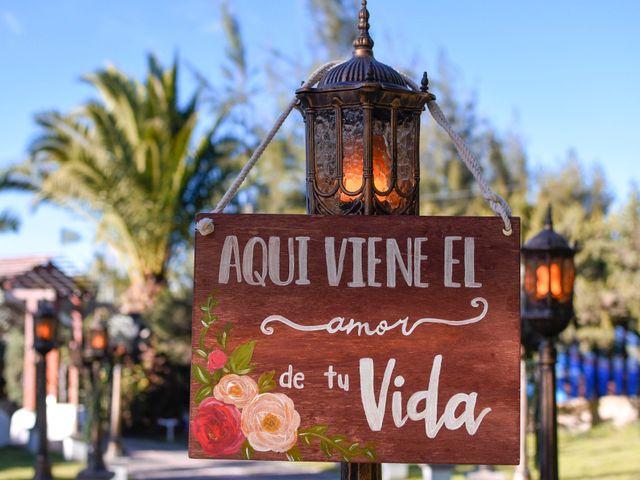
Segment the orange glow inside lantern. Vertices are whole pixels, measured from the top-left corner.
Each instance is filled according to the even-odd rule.
[[[560,258],[553,260],[550,264],[544,263],[536,265],[528,265],[525,274],[525,291],[539,300],[543,299],[549,295],[560,302],[566,302],[571,296],[573,288],[575,274],[575,270],[572,259],[566,258],[564,259]]]
[[[91,348],[95,350],[100,350],[105,349],[106,345],[106,338],[103,332],[94,332],[91,338]]]
[[[39,340],[46,341],[52,341],[52,336],[53,331],[52,326],[50,322],[45,320],[42,320],[36,324],[36,336]]]
[[[373,137],[373,182],[376,189],[383,192],[387,191],[391,184],[391,163],[383,136],[379,135]],[[354,152],[349,156],[345,156],[343,160],[343,184],[346,190],[353,193],[362,187],[364,179],[363,149],[361,143],[349,147],[344,150]],[[389,202],[390,206],[396,208],[400,203],[400,196],[393,190],[387,195],[375,194],[379,201],[385,201]],[[340,201],[345,202],[352,202],[357,195],[350,195],[344,192],[340,192]]]

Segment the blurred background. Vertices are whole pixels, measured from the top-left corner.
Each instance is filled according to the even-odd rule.
[[[108,2],[0,0],[0,332],[0,479],[31,478],[35,397],[33,359],[26,319],[35,320],[41,300],[56,303],[61,342],[48,365],[48,406],[72,405],[61,426],[49,426],[55,446],[56,478],[74,478],[86,455],[92,408],[103,412],[102,424],[113,432],[113,398],[121,398],[119,423],[124,440],[113,438],[109,458],[121,458],[121,442],[137,466],[121,461],[131,478],[160,478],[140,460],[150,452],[160,452],[186,472],[186,479],[212,475],[272,475],[280,466],[251,471],[183,459],[189,381],[194,213],[212,208],[308,74],[323,62],[350,57],[360,2],[353,0],[208,0]],[[561,478],[640,479],[638,405],[640,290],[640,139],[637,113],[640,109],[639,5],[632,1],[511,2],[500,0],[448,2],[371,0],[369,6],[376,58],[419,80],[426,69],[443,112],[481,162],[493,189],[505,197],[522,223],[524,242],[542,228],[547,205],[554,204],[555,229],[578,246],[574,322],[562,333],[557,364]],[[290,116],[227,211],[295,213],[305,212],[304,126],[299,113]],[[447,135],[425,113],[421,133],[421,215],[490,215],[472,176],[461,163]],[[82,333],[99,324],[108,327],[109,359],[96,379],[83,378]],[[534,358],[537,338],[525,330],[523,340],[528,371],[528,429],[533,433],[536,424]],[[337,478],[335,471],[311,465],[293,475]],[[103,388],[102,405],[86,408],[96,387]],[[477,474],[478,467],[456,467],[454,479]],[[418,466],[394,478],[423,478]],[[535,478],[535,440],[530,440],[531,475]],[[514,468],[504,468],[492,473],[512,479]],[[118,376],[119,392],[113,393],[114,375]]]

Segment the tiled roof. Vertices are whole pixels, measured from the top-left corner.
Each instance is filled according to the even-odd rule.
[[[71,277],[66,274],[55,265],[52,256],[35,256],[4,258],[0,258],[0,286],[5,289],[13,288],[42,289],[55,289],[59,296],[66,296],[72,293],[80,291],[84,289]]]

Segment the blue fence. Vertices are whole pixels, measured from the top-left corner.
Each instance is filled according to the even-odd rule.
[[[640,338],[636,332],[617,327],[615,331],[614,347],[611,352],[600,352],[596,350],[585,352],[581,352],[577,344],[569,345],[564,349],[559,349],[556,366],[557,386],[556,396],[559,403],[571,398],[584,397],[588,399],[606,395],[624,395],[635,397],[639,396],[640,370]]]

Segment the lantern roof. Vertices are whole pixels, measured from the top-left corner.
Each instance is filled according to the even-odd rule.
[[[380,83],[393,88],[400,88],[410,90],[410,86],[400,73],[391,67],[375,59],[373,53],[374,42],[369,33],[369,14],[366,0],[362,0],[358,26],[359,34],[353,43],[354,49],[352,58],[331,69],[319,83],[318,88],[322,89],[348,86],[364,83]]]
[[[545,219],[544,229],[525,244],[522,248],[523,251],[554,251],[566,253],[574,253],[574,249],[570,246],[568,242],[564,237],[553,230],[552,207],[549,205]]]

